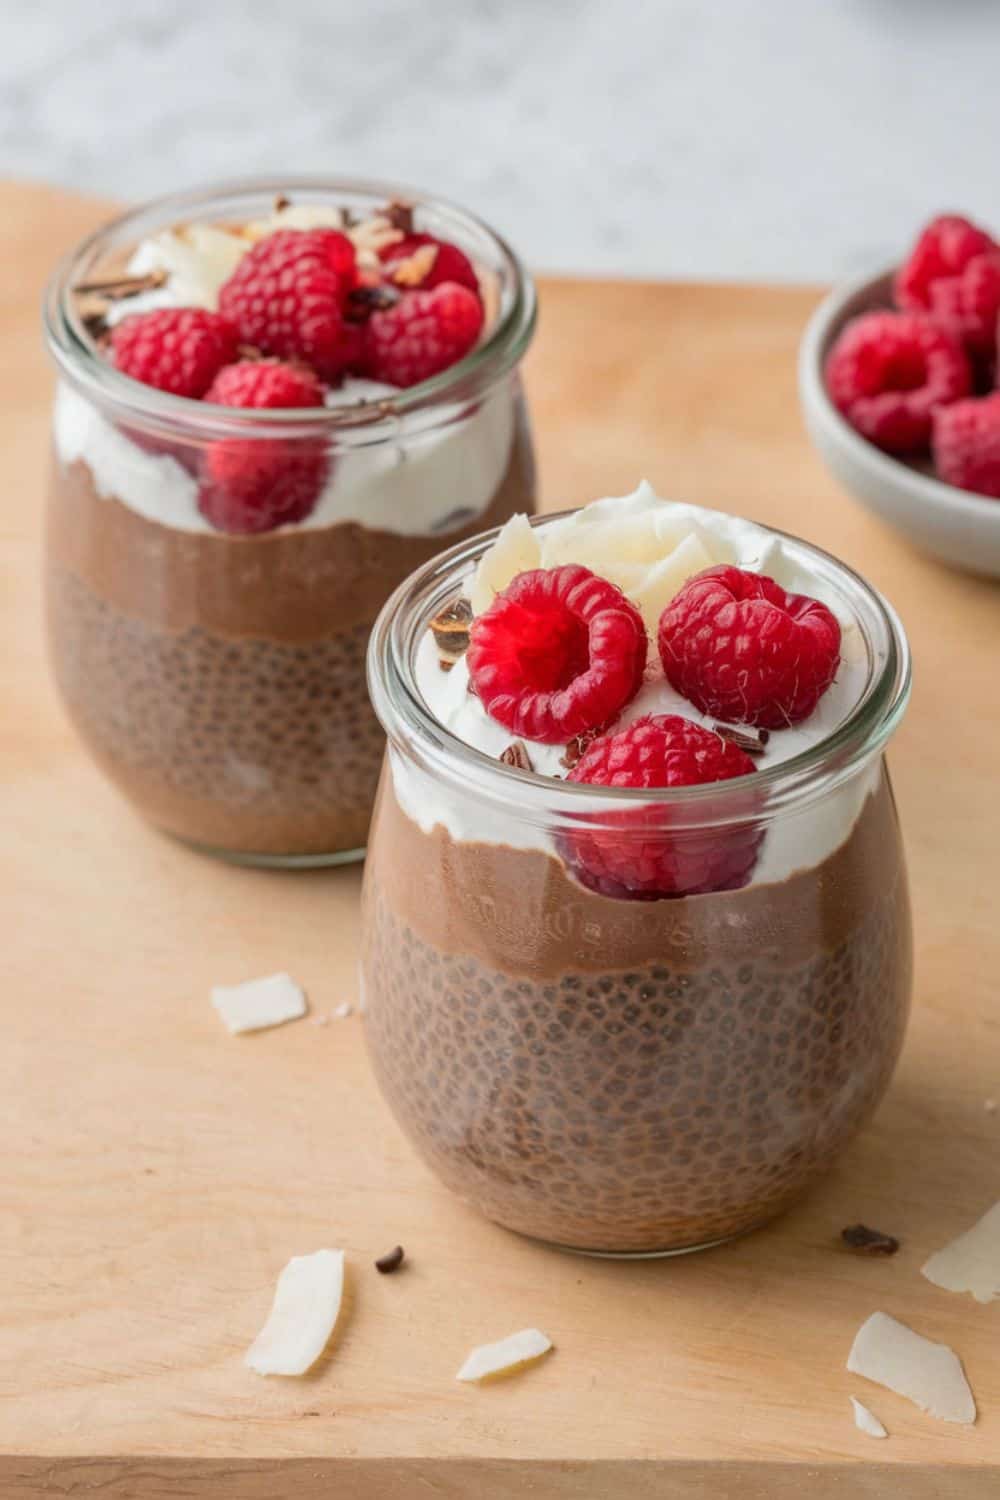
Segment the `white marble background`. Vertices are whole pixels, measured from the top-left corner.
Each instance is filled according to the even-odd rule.
[[[957,207],[1000,226],[997,143],[1000,138],[1000,5],[994,0],[34,0],[0,0],[0,161],[7,172],[135,198],[225,175],[287,170],[381,175],[435,188],[474,207],[509,235],[537,268],[655,276],[827,279],[891,257],[921,219],[941,206]]]

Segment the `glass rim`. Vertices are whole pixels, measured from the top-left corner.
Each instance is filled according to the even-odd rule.
[[[49,350],[61,372],[74,384],[134,418],[173,430],[274,433],[284,436],[327,434],[338,437],[357,433],[362,441],[373,442],[407,418],[434,417],[444,403],[465,401],[499,379],[522,359],[537,323],[537,295],[531,275],[511,246],[483,219],[451,200],[401,184],[373,179],[298,174],[279,178],[268,176],[227,179],[148,200],[102,223],[60,260],[49,279],[43,298],[43,326]],[[338,197],[370,198],[374,204],[397,200],[444,217],[458,229],[486,239],[498,256],[513,293],[487,338],[460,361],[431,378],[388,397],[368,397],[344,406],[322,408],[306,418],[301,409],[240,411],[147,387],[119,371],[100,354],[84,325],[72,292],[83,271],[116,241],[131,235],[134,243],[177,222],[188,221],[223,200],[254,196],[274,198],[282,194],[307,194],[336,201]]]
[[[827,551],[789,532],[754,521],[760,531],[798,551],[828,576],[835,576],[867,610],[868,620],[861,621],[869,654],[869,680],[856,704],[830,733],[787,759],[732,780],[674,788],[599,787],[547,776],[508,765],[459,738],[433,715],[420,692],[413,669],[416,648],[430,620],[457,592],[457,587],[503,528],[497,527],[450,548],[411,574],[388,599],[373,627],[368,650],[368,681],[370,697],[390,743],[407,756],[423,758],[425,768],[468,787],[471,773],[475,773],[475,792],[506,808],[510,816],[520,819],[565,814],[571,821],[603,811],[656,806],[688,814],[698,826],[751,822],[825,794],[844,782],[882,750],[901,720],[910,696],[912,673],[909,645],[900,619],[885,597],[851,567]],[[533,527],[543,526],[573,513],[574,508],[528,518]],[[880,631],[884,662],[876,659],[870,628]]]

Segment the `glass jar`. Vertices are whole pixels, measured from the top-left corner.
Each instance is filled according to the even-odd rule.
[[[363,854],[384,740],[367,698],[363,664],[370,628],[385,599],[407,574],[447,544],[534,506],[534,459],[517,368],[535,327],[535,291],[519,260],[487,226],[459,208],[387,184],[285,179],[235,184],[163,199],[128,214],[89,237],[56,272],[46,296],[45,328],[58,368],[46,549],[48,635],[53,672],[70,717],[98,764],[153,824],[193,844],[247,862],[286,864],[339,862]],[[395,199],[411,203],[416,227],[460,244],[477,265],[493,316],[482,342],[465,359],[431,380],[394,394],[308,411],[234,410],[167,394],[123,376],[98,350],[77,289],[121,273],[135,247],[173,226],[245,225],[268,216],[280,191],[301,211],[334,205],[362,218]],[[280,481],[299,465],[319,465],[325,477],[316,507],[304,521],[249,536],[215,530],[198,509],[204,461],[224,443]]]
[[[617,1255],[655,1255],[704,1247],[743,1233],[775,1216],[820,1176],[871,1115],[889,1083],[903,1040],[911,987],[911,930],[903,850],[883,752],[910,693],[908,647],[897,618],[877,593],[838,561],[800,541],[781,539],[798,572],[821,578],[857,631],[866,667],[861,698],[841,726],[800,754],[734,782],[666,790],[606,789],[541,777],[493,759],[457,739],[430,714],[418,685],[415,660],[429,620],[454,599],[491,536],[453,549],[402,585],[380,616],[369,649],[369,685],[389,742],[365,874],[362,975],[366,1032],[377,1081],[407,1136],[443,1181],[483,1213],[510,1229],[574,1250]],[[627,857],[630,840],[663,839],[695,888],[713,868],[741,871],[732,888],[657,900],[625,900],[588,888],[579,878],[595,845]]]

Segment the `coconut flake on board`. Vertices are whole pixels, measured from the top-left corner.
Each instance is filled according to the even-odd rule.
[[[306,1014],[307,1004],[304,991],[289,974],[281,972],[232,986],[214,986],[211,992],[211,1001],[230,1033],[237,1034],[269,1028],[300,1018]]]
[[[976,1419],[975,1401],[958,1356],[947,1346],[929,1340],[883,1312],[874,1312],[858,1331],[847,1361],[847,1370],[881,1385],[910,1400],[922,1410],[938,1419],[971,1425]]]
[[[535,1362],[553,1348],[551,1340],[538,1329],[528,1328],[513,1334],[495,1343],[479,1346],[472,1350],[458,1372],[455,1379],[466,1382],[482,1381],[496,1376],[512,1374]]]
[[[870,1437],[883,1440],[889,1436],[887,1430],[878,1418],[861,1402],[857,1398],[850,1396],[853,1409],[856,1427]]]
[[[322,1354],[334,1329],[342,1302],[344,1279],[344,1251],[324,1249],[310,1255],[293,1257],[280,1273],[268,1319],[245,1357],[246,1365],[260,1375],[298,1376],[307,1372]]]
[[[968,1230],[930,1257],[921,1269],[924,1276],[934,1284],[949,1292],[970,1293],[976,1301],[986,1304],[1000,1297],[1000,1203],[997,1203]]]

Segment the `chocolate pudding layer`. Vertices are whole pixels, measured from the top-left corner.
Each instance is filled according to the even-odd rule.
[[[505,473],[485,511],[430,535],[406,535],[343,522],[323,528],[294,528],[248,537],[179,530],[148,519],[114,497],[98,494],[87,463],[54,464],[50,489],[47,547],[47,611],[52,668],[73,723],[105,772],[153,823],[187,841],[236,855],[304,860],[357,851],[365,844],[384,740],[366,695],[365,654],[370,627],[387,596],[409,572],[447,544],[535,507],[530,437],[523,420],[517,424]]]
[[[364,974],[367,1036],[380,1084],[404,1129],[445,1184],[504,1226],[562,1246],[618,1254],[668,1252],[697,1247],[742,1233],[775,1215],[817,1178],[870,1116],[888,1084],[902,1044],[911,980],[909,908],[901,844],[891,790],[883,768],[844,842],[811,868],[735,891],[645,902],[615,900],[586,890],[546,851],[454,840],[441,826],[426,834],[399,808],[389,774],[383,780],[366,875]]]

